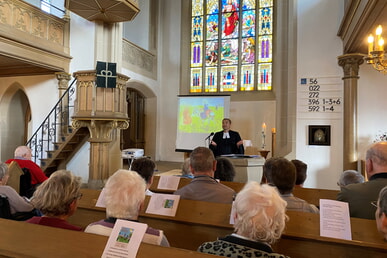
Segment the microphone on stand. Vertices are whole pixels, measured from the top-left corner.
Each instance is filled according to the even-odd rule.
[[[205,140],[207,140],[212,136],[214,135],[214,132],[211,132],[210,135],[205,138]]]

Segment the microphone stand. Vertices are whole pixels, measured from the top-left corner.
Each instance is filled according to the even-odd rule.
[[[208,140],[208,146],[207,144],[208,148],[209,148],[211,144],[211,136],[215,135],[213,134],[215,133],[212,133],[205,139]]]

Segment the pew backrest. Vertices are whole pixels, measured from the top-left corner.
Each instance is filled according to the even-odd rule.
[[[337,196],[339,192],[338,190],[320,189],[312,188],[307,188],[295,187],[293,191],[293,195],[306,201],[311,204],[313,204],[319,207],[319,200],[321,199],[325,199],[336,200]]]
[[[0,226],[2,234],[0,244],[0,256],[3,257],[90,257],[101,257],[108,239],[108,237],[99,235],[57,228],[32,224],[24,222],[0,219]],[[213,256],[181,249],[164,247],[143,243],[141,244],[136,257],[142,258],[153,257],[169,257],[173,258],[188,257],[198,258],[201,257],[213,257]]]
[[[360,254],[364,254],[359,248],[364,248],[377,257],[381,253],[387,253],[387,246],[377,231],[375,221],[355,218],[351,218],[352,241],[323,237],[320,236],[320,227],[319,214],[288,211],[289,221],[287,222],[285,231],[281,239],[275,246],[276,252],[285,254],[294,257],[308,257],[307,255],[302,256],[305,248],[305,254],[316,253],[316,249],[312,249],[308,246],[313,246],[316,248],[323,248],[323,252],[330,252],[331,254],[344,256],[355,250]],[[219,237],[229,234],[233,232],[233,227],[229,222],[231,210],[231,205],[188,200],[180,200],[178,209],[175,217],[165,216],[145,213],[146,208],[149,201],[149,197],[147,197],[144,207],[140,214],[139,221],[146,223],[152,227],[163,230],[172,246],[186,249],[195,250],[202,242],[213,241]],[[104,209],[93,207],[100,192],[95,190],[83,189],[84,197],[79,201],[91,200],[92,203],[83,204],[79,203],[78,211],[74,215],[73,225],[81,216],[85,220],[90,219],[91,214],[96,214],[102,218],[105,216]],[[91,192],[91,198],[84,196]]]

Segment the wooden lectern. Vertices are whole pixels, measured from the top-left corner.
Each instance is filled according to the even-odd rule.
[[[234,182],[238,182],[245,183],[249,181],[256,181],[260,183],[261,183],[262,178],[263,174],[263,167],[265,160],[263,157],[239,156],[235,155],[237,156],[231,156],[227,157],[231,162],[234,166],[236,171],[236,174],[234,178]]]

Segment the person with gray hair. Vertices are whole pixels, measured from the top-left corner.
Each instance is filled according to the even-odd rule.
[[[355,170],[345,170],[340,176],[337,184],[341,187],[351,184],[362,183],[364,182],[364,177],[360,173]]]
[[[378,201],[376,202],[376,206],[377,208],[375,213],[375,217],[378,231],[382,234],[385,240],[387,240],[387,186],[383,188],[382,189],[379,194]]]
[[[387,142],[377,142],[370,146],[366,153],[366,158],[365,167],[368,179],[368,182],[347,185],[341,188],[341,189],[337,196],[337,200],[345,202],[348,202],[349,206],[350,216],[353,217],[368,219],[375,219],[376,208],[369,204],[372,202],[377,200],[380,190],[387,185]]]
[[[222,203],[232,203],[235,193],[232,189],[224,185],[219,183],[214,177],[214,172],[216,168],[217,160],[216,162],[213,152],[209,148],[203,147],[196,147],[190,155],[190,167],[194,177],[189,184],[175,191],[174,195],[180,195],[182,199],[196,200],[201,201],[213,202]]]
[[[82,231],[82,228],[68,223],[68,218],[73,215],[77,208],[78,200],[83,196],[80,192],[81,182],[81,178],[73,175],[70,171],[62,170],[58,170],[51,175],[49,179],[45,181],[39,186],[37,188],[31,200],[36,209],[43,213],[42,217],[35,216],[25,222],[36,224],[78,231]]]
[[[34,188],[31,190],[31,194],[32,194],[36,187],[43,182],[48,178],[42,170],[36,163],[31,160],[32,158],[32,154],[31,149],[27,146],[21,145],[23,146],[18,146],[15,150],[13,159],[8,159],[5,163],[9,164],[13,161],[14,161],[18,164],[21,169],[26,168],[29,172],[31,176],[31,186]]]
[[[103,190],[106,209],[106,213],[107,219],[101,220],[90,224],[86,227],[85,232],[88,233],[110,236],[115,223],[117,219],[121,219],[125,220],[138,222],[138,215],[145,199],[146,184],[144,180],[137,172],[121,169],[120,169],[110,176]],[[169,247],[169,243],[162,231],[148,227],[144,236],[141,242]]]
[[[190,159],[189,157],[185,159],[182,166],[182,173],[181,177],[190,178],[192,179],[194,177],[190,169]]]
[[[280,196],[275,188],[266,184],[261,185],[257,182],[250,180],[237,195],[233,205],[234,231],[235,233],[219,239],[213,242],[204,242],[197,250],[201,252],[220,256],[233,257],[286,257],[283,255],[274,253],[270,245],[275,243],[281,236],[288,218],[286,214],[286,203]]]
[[[10,210],[11,216],[15,218],[17,214],[21,215],[21,213],[25,213],[25,215],[30,214],[30,216],[23,216],[23,220],[32,217],[34,208],[32,204],[25,198],[21,197],[12,187],[7,185],[7,182],[9,177],[9,173],[7,164],[0,162],[0,195],[5,196],[8,200],[10,206]]]

